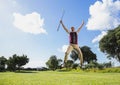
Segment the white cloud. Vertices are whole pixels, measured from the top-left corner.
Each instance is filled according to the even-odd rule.
[[[99,42],[103,37],[104,36],[108,33],[104,31],[102,31],[100,35],[96,36],[92,41],[92,43]]]
[[[68,45],[63,45],[62,48],[58,48],[58,51],[61,52],[66,52],[68,47]]]
[[[116,27],[120,24],[120,0],[112,1],[114,0],[103,0],[101,1],[97,1],[92,5],[90,6],[89,10],[90,14],[90,18],[89,18],[86,26],[88,30],[105,30],[112,29]]]
[[[17,28],[23,31],[24,32],[35,34],[41,34],[42,33],[47,34],[46,30],[43,28],[44,23],[44,19],[40,17],[42,16],[36,12],[34,12],[30,14],[23,15],[19,13],[13,13],[14,19],[13,25]]]

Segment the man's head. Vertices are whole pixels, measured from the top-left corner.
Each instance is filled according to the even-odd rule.
[[[74,32],[75,30],[75,28],[73,27],[71,27],[71,31]]]

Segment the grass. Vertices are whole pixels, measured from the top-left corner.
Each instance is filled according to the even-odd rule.
[[[4,72],[0,73],[0,85],[120,85],[120,73],[97,73],[89,72],[77,71],[79,72],[71,71],[43,71],[37,72],[38,71],[34,72],[23,72],[19,73],[9,72]]]

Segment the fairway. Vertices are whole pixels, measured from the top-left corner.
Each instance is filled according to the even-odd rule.
[[[22,73],[6,72],[0,73],[0,85],[120,85],[120,73],[95,73],[79,72],[60,72],[54,71],[56,72],[52,71],[43,71],[39,72],[26,72]]]

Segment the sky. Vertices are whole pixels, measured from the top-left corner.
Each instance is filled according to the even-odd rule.
[[[70,30],[70,27],[74,26],[76,30],[80,26],[83,20],[84,20],[85,23],[78,35],[78,42],[80,47],[85,46],[87,46],[91,48],[92,52],[96,54],[99,63],[109,62],[109,60],[107,59],[105,54],[100,51],[99,46],[99,42],[102,37],[107,34],[107,30],[113,29],[119,25],[120,25],[120,0],[0,0],[0,56],[4,56],[7,58],[11,57],[14,54],[21,55],[26,54],[30,60],[29,59],[29,63],[24,66],[27,67],[40,67],[45,66],[47,61],[52,55],[56,55],[58,59],[64,59],[64,53],[66,49],[69,44],[69,40],[68,35],[63,29],[61,25],[58,32],[57,28],[62,15],[64,9],[65,13],[62,20],[65,26]],[[116,65],[120,65],[115,59],[111,59],[115,66]]]

